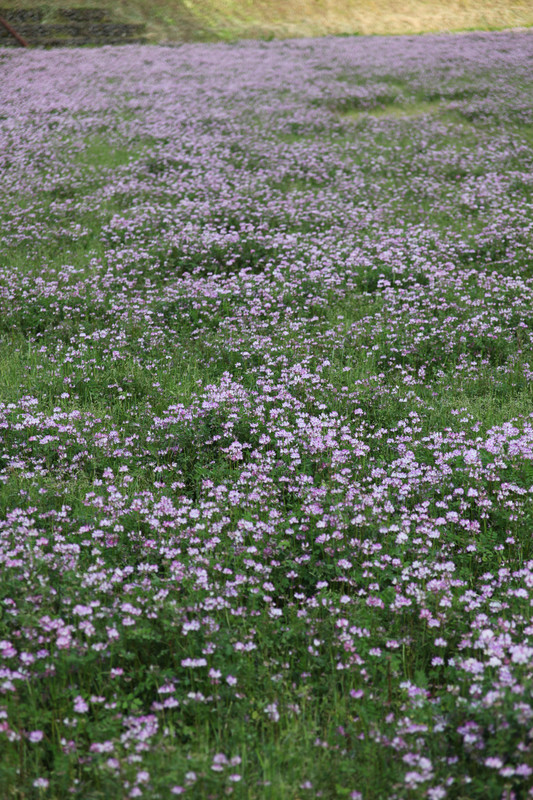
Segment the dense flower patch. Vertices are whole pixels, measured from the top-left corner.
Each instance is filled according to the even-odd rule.
[[[354,38],[2,54],[0,216],[0,594],[0,785],[5,797],[294,798],[533,798],[533,443],[532,36],[526,32],[386,39]]]

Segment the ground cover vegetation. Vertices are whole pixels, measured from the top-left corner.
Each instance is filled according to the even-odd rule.
[[[2,54],[0,134],[0,507],[0,788],[1,798],[295,798],[519,800],[533,796],[533,492],[532,35],[504,33],[379,39],[349,38]]]

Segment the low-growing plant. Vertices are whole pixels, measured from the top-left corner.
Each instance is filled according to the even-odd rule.
[[[531,37],[523,32],[388,40],[357,38],[31,53],[1,57],[8,73],[0,132],[1,189],[0,301],[0,797],[13,799],[188,798],[404,800],[521,800],[532,795],[533,555],[531,537],[533,482],[531,216]]]

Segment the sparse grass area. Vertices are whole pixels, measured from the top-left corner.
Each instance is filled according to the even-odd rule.
[[[0,124],[0,353],[0,797],[4,800],[159,798],[270,800],[496,800],[531,797],[533,690],[533,389],[533,277],[531,35],[506,33],[388,40],[356,38],[5,54],[5,109]]]
[[[354,109],[350,109],[340,112],[343,117],[358,120],[368,115],[379,118],[408,119],[419,117],[428,114],[437,114],[443,105],[437,101],[422,101],[406,105],[399,105],[395,103],[390,103],[371,110],[365,111]]]

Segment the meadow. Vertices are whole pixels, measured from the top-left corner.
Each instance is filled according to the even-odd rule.
[[[509,32],[384,38],[357,37],[1,53],[0,137],[0,795],[3,800],[101,800],[108,798],[308,800],[522,800],[533,796],[533,207],[533,35]]]

